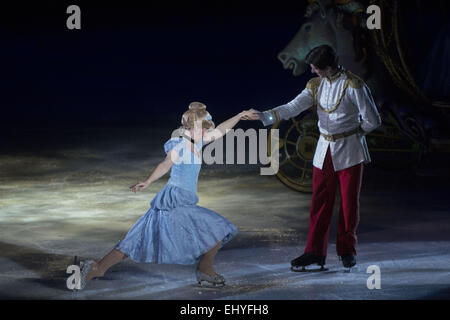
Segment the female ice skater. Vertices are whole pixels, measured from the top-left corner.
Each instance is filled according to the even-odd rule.
[[[251,111],[244,111],[225,121],[215,128],[211,117],[203,103],[194,102],[189,105],[189,110],[183,114],[180,127],[164,145],[164,149],[167,155],[164,161],[160,163],[146,180],[129,188],[134,192],[142,190],[171,170],[170,177],[167,183],[156,195],[150,204],[150,208],[132,227],[127,234],[107,255],[97,262],[90,260],[81,262],[81,290],[85,287],[86,283],[93,278],[102,277],[109,268],[128,257],[137,262],[164,264],[197,264],[196,275],[197,280],[200,285],[204,282],[210,285],[225,285],[224,277],[216,273],[213,266],[215,256],[219,249],[236,235],[237,231],[236,227],[223,217],[213,211],[197,205],[197,180],[201,165],[201,150],[202,146],[222,136],[242,119],[250,115]]]

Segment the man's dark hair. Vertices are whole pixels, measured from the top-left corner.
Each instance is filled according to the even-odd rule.
[[[306,57],[305,62],[308,64],[312,64],[319,69],[324,69],[328,67],[336,68],[338,65],[338,57],[334,49],[328,45],[322,45],[317,47],[316,47],[309,52]]]

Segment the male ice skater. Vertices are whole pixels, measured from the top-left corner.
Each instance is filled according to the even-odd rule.
[[[306,61],[311,67],[312,72],[320,76],[311,79],[304,90],[293,100],[286,104],[264,112],[252,109],[254,112],[249,119],[262,121],[265,127],[277,121],[287,120],[316,105],[320,135],[313,160],[313,188],[308,239],[304,254],[291,261],[292,271],[299,271],[295,269],[316,263],[323,269],[327,252],[327,246],[334,201],[338,180],[340,184],[341,202],[340,206],[337,239],[337,253],[346,269],[356,265],[356,253],[357,231],[359,220],[359,199],[363,170],[363,164],[371,161],[366,142],[365,135],[381,125],[381,119],[369,89],[360,78],[338,65],[338,57],[331,46],[323,45],[315,48],[307,55]]]

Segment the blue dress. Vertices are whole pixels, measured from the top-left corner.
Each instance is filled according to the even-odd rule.
[[[197,263],[202,255],[214,247],[222,240],[222,246],[231,240],[237,233],[236,227],[223,217],[213,211],[198,205],[197,186],[198,175],[201,167],[201,158],[191,152],[186,139],[179,137],[169,139],[165,144],[164,148],[166,153],[175,148],[180,156],[179,161],[173,164],[168,182],[156,195],[150,203],[150,209],[134,224],[125,237],[115,247],[136,262],[142,262],[164,264],[180,264],[187,265]],[[194,145],[197,154],[201,154],[202,141]]]

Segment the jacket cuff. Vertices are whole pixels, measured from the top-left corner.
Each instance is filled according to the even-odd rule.
[[[267,111],[261,112],[259,115],[262,122],[264,126],[266,126],[274,124],[278,119],[278,117],[275,111],[271,110],[269,110]]]

